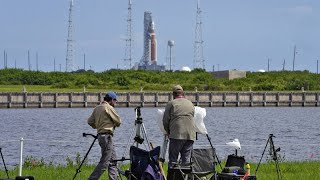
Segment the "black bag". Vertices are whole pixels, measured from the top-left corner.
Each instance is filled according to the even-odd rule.
[[[32,176],[18,176],[14,179],[17,180],[34,180],[34,177]]]
[[[218,180],[240,180],[245,174],[244,165],[245,167],[245,160],[244,156],[238,156],[231,154],[233,155],[228,155],[227,161],[225,166],[221,173],[219,173],[217,174]],[[246,180],[256,180],[256,176],[254,175],[250,175],[246,177]]]

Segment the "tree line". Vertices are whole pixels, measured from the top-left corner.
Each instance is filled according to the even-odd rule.
[[[19,69],[2,69],[0,72],[0,85],[46,85],[56,89],[63,88],[80,88],[85,87],[88,89],[92,88],[99,89],[112,89],[119,90],[140,91],[141,87],[145,91],[171,91],[172,86],[176,84],[180,84],[188,91],[193,91],[196,89],[199,91],[260,91],[295,91],[303,89],[305,90],[316,91],[320,90],[320,75],[306,71],[285,71],[259,72],[247,72],[247,77],[245,78],[231,80],[214,78],[211,73],[200,69],[196,69],[190,72],[178,71],[163,71],[129,70],[119,70],[113,69],[102,72],[85,71],[81,72],[51,72],[31,71]]]

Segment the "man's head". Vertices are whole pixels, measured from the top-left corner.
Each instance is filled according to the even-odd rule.
[[[178,96],[183,96],[184,95],[183,88],[179,85],[175,85],[173,88],[173,94],[174,98]]]
[[[107,92],[104,98],[104,101],[108,102],[111,106],[115,106],[113,105],[115,104],[117,100],[117,97],[116,93],[112,92]]]

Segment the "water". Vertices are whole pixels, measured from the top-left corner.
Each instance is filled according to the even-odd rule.
[[[320,117],[320,113],[319,108],[305,108],[299,107],[291,108],[287,107],[267,108],[242,108],[206,108],[207,115],[204,121],[210,137],[220,160],[225,159],[227,155],[236,152],[233,148],[225,145],[236,138],[240,141],[242,147],[237,155],[244,155],[247,161],[254,162],[259,162],[266,145],[270,133],[276,135],[273,139],[275,146],[281,148],[279,154],[282,159],[290,161],[315,160],[320,160],[320,125],[319,121]],[[56,108],[46,109],[42,108],[40,109],[0,109],[0,127],[1,131],[0,140],[0,145],[6,164],[10,167],[17,165],[19,162],[20,150],[20,138],[24,137],[24,157],[31,156],[56,164],[66,164],[66,158],[69,157],[74,160],[78,152],[82,157],[85,155],[94,139],[90,136],[86,137],[82,137],[82,132],[95,134],[97,132],[88,125],[86,121],[92,111],[91,107],[87,109],[83,108],[76,109],[72,108]],[[134,129],[135,113],[133,108],[116,108],[123,120],[122,127],[116,129],[115,136],[116,147],[118,158],[128,153],[127,145],[133,144],[133,140],[130,137]],[[158,108],[141,108],[142,116],[148,139],[155,146],[162,145],[163,137],[157,124],[155,116]],[[100,156],[100,149],[97,142],[90,152],[88,158],[90,163],[97,163]],[[209,142],[205,135],[199,135],[195,145],[196,147],[203,146],[209,146]],[[268,159],[269,147],[268,145],[262,160]]]

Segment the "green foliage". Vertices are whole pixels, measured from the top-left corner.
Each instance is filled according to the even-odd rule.
[[[196,88],[199,91],[281,91],[297,91],[303,89],[313,91],[320,91],[320,75],[304,71],[275,71],[263,73],[255,72],[247,72],[247,78],[230,80],[213,78],[212,74],[202,69],[196,69],[190,72],[176,71],[175,72],[169,71],[159,72],[161,71],[131,70],[116,70],[114,69],[102,72],[86,72],[86,71],[74,73],[62,72],[50,72],[28,71],[20,69],[2,69],[0,72],[0,85],[20,85],[25,86],[29,85],[38,86],[48,86],[57,91],[64,89],[77,89],[85,87],[89,91],[92,89],[108,89],[124,91],[140,91],[141,87],[145,91],[171,91],[171,87],[176,84],[182,85],[186,91],[195,91]]]
[[[45,163],[43,158],[39,159],[35,158],[32,156],[27,156],[24,161],[23,166],[23,167],[28,168],[32,168],[41,167],[45,166]]]
[[[79,152],[77,152],[75,160],[75,164],[73,161],[68,155],[66,159],[67,163],[67,166],[72,166],[77,165],[75,166],[80,166],[81,162],[82,162],[81,157]],[[87,164],[88,160],[89,159],[86,159],[83,164]]]

